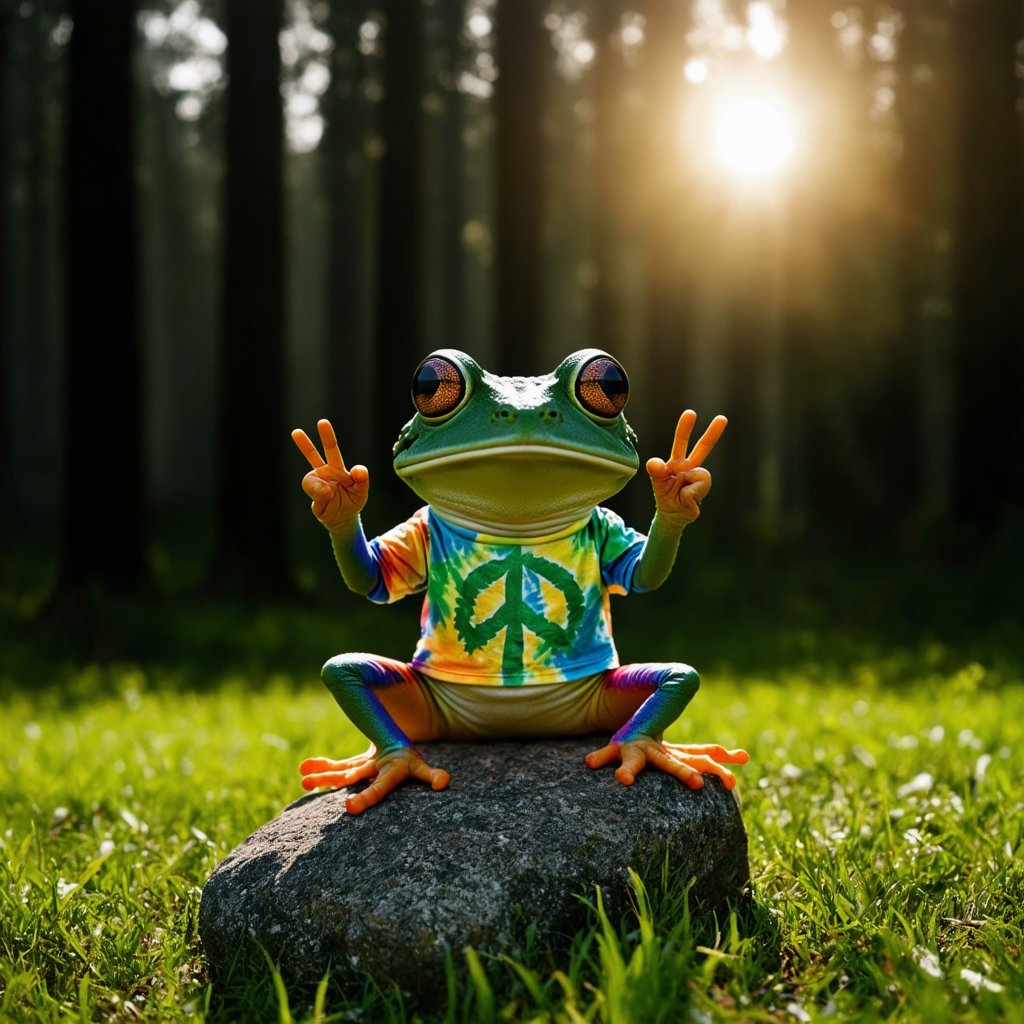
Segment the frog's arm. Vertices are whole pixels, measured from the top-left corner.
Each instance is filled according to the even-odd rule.
[[[656,513],[633,574],[633,588],[638,591],[645,591],[657,589],[666,581],[672,571],[683,531],[683,527],[679,527]]]
[[[348,588],[355,593],[368,596],[380,583],[380,569],[366,540],[361,521],[358,516],[353,520],[330,530],[331,543],[335,561]]]
[[[311,498],[311,509],[315,517],[329,532],[335,559],[346,585],[355,593],[366,595],[376,601],[390,601],[421,589],[426,579],[426,528],[424,516],[420,513],[372,543],[367,542],[359,515],[367,500],[369,485],[369,470],[358,464],[347,470],[331,423],[324,419],[317,423],[326,461],[302,429],[293,430],[292,438],[312,468],[302,480],[303,491]]]
[[[690,435],[696,420],[696,412],[687,409],[678,420],[669,461],[653,458],[645,465],[651,478],[656,506],[656,512],[648,537],[634,571],[633,582],[637,590],[653,590],[665,582],[672,570],[683,530],[699,517],[701,504],[711,487],[711,476],[702,464],[724,432],[727,422],[725,416],[716,416],[691,452],[687,454]]]
[[[729,750],[716,744],[694,745],[666,744],[660,739],[665,730],[676,721],[699,688],[697,672],[684,664],[626,666],[608,671],[603,684],[611,691],[632,691],[648,689],[652,692],[603,747],[587,755],[586,762],[593,769],[617,760],[622,760],[615,777],[628,786],[648,764],[670,773],[695,789],[703,786],[702,773],[717,774],[729,790],[735,786],[735,776],[721,765],[725,763],[744,764],[749,758],[745,750]],[[700,516],[700,505],[712,486],[710,474],[701,465],[724,431],[727,420],[717,416],[689,455],[685,454],[697,414],[689,410],[680,417],[668,463],[656,458],[647,462],[656,501],[656,515],[633,572],[632,583],[635,590],[651,590],[663,584],[672,569],[683,530]]]

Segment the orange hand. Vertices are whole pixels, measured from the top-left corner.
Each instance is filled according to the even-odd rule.
[[[326,462],[304,431],[300,429],[293,430],[291,437],[313,469],[302,480],[303,491],[311,498],[311,509],[315,517],[329,530],[341,529],[354,522],[367,500],[369,481],[367,468],[359,464],[348,470],[341,455],[333,427],[327,419],[320,419],[318,429],[326,458]]]
[[[346,759],[311,758],[303,761],[300,766],[303,789],[310,790],[323,786],[329,787],[346,786],[367,778],[375,778],[375,782],[359,793],[351,794],[345,799],[346,810],[351,814],[356,815],[377,804],[390,792],[407,779],[415,778],[430,784],[433,790],[441,790],[449,785],[450,777],[445,769],[432,767],[413,748],[405,748],[377,758],[375,746],[371,746],[365,753]]]
[[[586,756],[587,767],[595,769],[617,760],[622,761],[614,776],[624,785],[631,785],[646,766],[653,766],[676,777],[692,789],[701,789],[704,784],[701,773],[717,775],[729,791],[736,786],[736,777],[722,764],[745,764],[749,759],[748,753],[740,748],[731,750],[715,744],[687,745],[658,742],[648,736],[620,743],[612,742]]]
[[[701,466],[724,432],[728,422],[725,416],[716,416],[690,453],[686,451],[697,416],[692,409],[683,413],[678,422],[668,463],[657,457],[647,461],[646,468],[651,478],[657,509],[661,515],[680,526],[684,526],[696,520],[700,514],[700,504],[711,488],[711,474]]]

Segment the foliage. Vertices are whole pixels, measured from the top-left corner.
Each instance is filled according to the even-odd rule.
[[[0,822],[0,1018],[13,1021],[92,1020],[638,1021],[887,1018],[918,1020],[1020,1019],[1024,980],[1020,964],[1024,876],[1020,863],[1024,777],[1014,758],[1024,726],[1020,665],[1008,649],[998,671],[957,647],[875,645],[859,664],[836,634],[834,656],[825,645],[767,671],[734,640],[728,662],[705,674],[705,687],[674,734],[749,746],[754,759],[741,778],[754,890],[719,921],[687,915],[686,892],[679,879],[634,879],[635,913],[622,921],[607,920],[598,892],[582,894],[592,907],[590,926],[545,948],[526,926],[521,944],[501,958],[466,952],[467,983],[451,978],[447,1006],[414,1007],[397,992],[332,976],[291,991],[257,950],[216,979],[208,972],[195,931],[200,887],[219,859],[296,795],[296,762],[307,753],[354,751],[360,742],[314,678],[324,639],[310,631],[301,654],[311,668],[288,676],[267,671],[274,657],[216,666],[196,662],[202,638],[183,636],[178,660],[65,666],[20,654],[17,669],[37,678],[52,673],[51,685],[27,687],[6,674]],[[209,632],[244,633],[245,612],[205,609]],[[257,631],[289,634],[291,612],[264,613]],[[640,633],[623,637],[623,647],[637,647]]]

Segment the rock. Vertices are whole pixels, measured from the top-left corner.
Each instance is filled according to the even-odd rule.
[[[596,884],[613,914],[626,908],[627,867],[656,879],[666,854],[675,877],[695,878],[690,903],[709,910],[739,892],[748,878],[747,841],[736,800],[715,777],[705,776],[705,788],[695,792],[660,771],[645,771],[631,788],[617,783],[610,768],[590,771],[582,759],[597,744],[592,738],[528,743],[422,744],[427,760],[450,770],[450,788],[436,793],[419,783],[407,783],[359,817],[346,814],[341,790],[299,799],[242,843],[216,869],[203,889],[198,926],[210,962],[223,967],[253,937],[275,958],[286,978],[310,980],[348,968],[422,994],[443,985],[446,951],[459,966],[465,946],[493,952],[509,949],[533,921],[541,938],[578,925],[587,912],[578,895],[593,899]]]

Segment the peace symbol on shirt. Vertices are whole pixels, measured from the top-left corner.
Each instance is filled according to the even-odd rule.
[[[463,581],[457,598],[454,622],[457,634],[469,654],[485,645],[504,628],[524,627],[541,639],[548,649],[565,650],[571,646],[581,624],[584,613],[584,594],[569,570],[555,562],[515,547],[507,556],[483,563],[468,574]],[[545,617],[523,599],[523,573],[524,569],[545,580],[564,595],[567,613],[565,626]],[[489,586],[503,577],[505,581],[504,603],[489,617],[481,621],[476,618],[477,599]],[[510,640],[506,632],[506,644]]]

